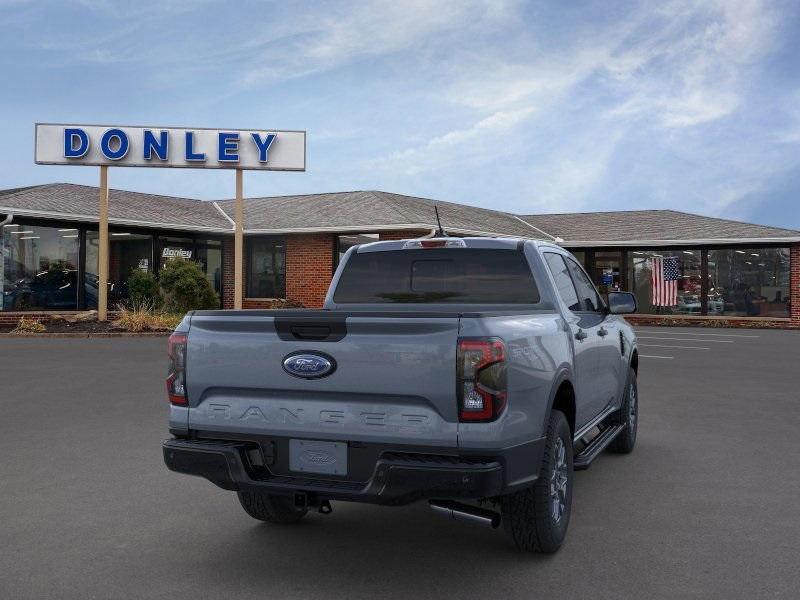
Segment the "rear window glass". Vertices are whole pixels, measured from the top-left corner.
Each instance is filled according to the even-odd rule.
[[[522,252],[512,249],[439,248],[354,253],[345,266],[334,293],[334,302],[343,304],[354,303],[442,303],[465,304],[535,304],[539,302],[539,293],[529,266]]]

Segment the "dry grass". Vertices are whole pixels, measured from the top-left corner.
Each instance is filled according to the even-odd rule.
[[[13,334],[42,333],[46,331],[44,324],[42,324],[40,320],[33,318],[21,317],[16,326],[11,332]]]
[[[129,307],[119,306],[119,317],[112,323],[115,327],[126,331],[135,333],[147,331],[171,331],[175,329],[182,319],[184,315],[169,314],[154,310],[152,306],[147,303],[143,303]]]

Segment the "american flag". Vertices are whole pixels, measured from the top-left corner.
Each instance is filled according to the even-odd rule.
[[[679,276],[678,261],[676,257],[652,257],[651,262],[652,304],[655,306],[673,306],[677,305],[677,287]]]

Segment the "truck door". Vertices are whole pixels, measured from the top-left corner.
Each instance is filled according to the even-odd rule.
[[[568,309],[566,317],[571,334],[574,351],[574,371],[576,391],[576,426],[580,428],[601,412],[614,397],[616,381],[605,360],[606,350],[606,340],[610,337],[610,333],[604,323],[606,316],[600,298],[588,277],[579,265],[569,257],[554,252],[544,254],[560,296]]]
[[[597,290],[582,267],[570,257],[564,257],[574,284],[582,309],[578,314],[583,322],[585,332],[590,343],[592,366],[590,379],[586,384],[592,387],[591,403],[588,405],[584,423],[592,419],[616,399],[619,389],[619,376],[620,354],[618,347],[618,331],[616,323],[609,318]],[[580,407],[576,410],[580,419]]]

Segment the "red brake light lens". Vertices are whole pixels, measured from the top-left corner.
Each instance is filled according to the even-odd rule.
[[[496,420],[505,409],[507,396],[506,371],[506,355],[504,342],[497,338],[462,338],[458,340],[457,359],[457,389],[459,401],[459,417],[462,422],[489,421]]]
[[[185,376],[187,335],[183,333],[174,333],[169,337],[168,344],[169,365],[166,383],[168,397],[171,404],[181,406],[189,405],[186,392],[186,380]]]
[[[457,238],[429,238],[427,239],[417,239],[406,241],[403,247],[405,249],[417,249],[421,248],[425,249],[432,248],[463,248],[467,246],[463,239]]]

